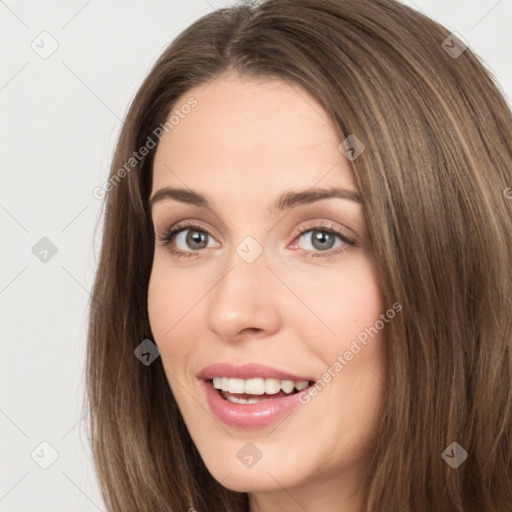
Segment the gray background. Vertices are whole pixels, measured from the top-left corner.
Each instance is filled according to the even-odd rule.
[[[79,0],[54,2],[0,0],[0,46],[2,66],[0,76],[2,183],[0,190],[0,209],[2,260],[0,279],[0,302],[2,342],[0,416],[0,511],[86,511],[105,510],[95,478],[85,430],[86,412],[82,408],[87,305],[99,249],[101,202],[92,195],[93,189],[106,181],[115,143],[130,102],[149,69],[168,43],[199,16],[235,2],[191,1],[119,1]],[[512,46],[512,0],[432,1],[407,2],[462,35],[472,49],[483,58],[508,96],[512,98],[512,68],[510,57]],[[52,39],[58,42],[58,49],[46,59],[39,55],[51,49]],[[48,242],[40,239],[47,237],[58,251],[53,255]],[[38,36],[45,30],[52,36]]]

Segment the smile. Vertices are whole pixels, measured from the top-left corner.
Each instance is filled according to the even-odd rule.
[[[261,428],[274,422],[291,411],[299,405],[298,393],[314,383],[315,379],[299,377],[270,367],[251,364],[240,366],[221,363],[206,368],[199,374],[209,408],[213,415],[222,422],[238,428]]]
[[[243,393],[255,395],[261,395],[265,394],[272,395],[277,393],[281,390],[287,393],[292,393],[295,388],[298,392],[308,386],[308,381],[299,381],[295,382],[291,380],[280,380],[272,378],[265,379],[261,378],[244,379],[223,377],[213,377],[213,384],[216,389],[231,393]]]

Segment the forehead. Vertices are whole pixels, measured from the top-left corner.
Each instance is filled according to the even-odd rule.
[[[275,79],[256,79],[226,74],[210,83],[192,89],[179,98],[173,108],[172,126],[159,143],[154,161],[153,176],[153,190],[166,186],[177,185],[203,189],[205,193],[222,192],[222,187],[238,187],[241,192],[247,190],[266,192],[297,186],[312,186],[325,176],[324,186],[343,186],[356,189],[351,169],[338,147],[341,140],[332,120],[315,98],[300,86]],[[181,108],[188,104],[194,104],[193,108]]]

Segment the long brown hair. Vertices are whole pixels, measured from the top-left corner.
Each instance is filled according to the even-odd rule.
[[[444,27],[394,0],[270,0],[255,6],[242,5],[218,10],[199,19],[172,42],[152,68],[131,105],[114,156],[106,198],[102,248],[90,308],[87,361],[87,393],[94,462],[105,503],[111,512],[187,510],[190,506],[199,511],[248,511],[248,494],[226,490],[209,474],[192,442],[168,384],[160,358],[147,367],[134,356],[134,350],[144,339],[151,338],[146,299],[154,246],[154,235],[148,208],[155,148],[129,168],[126,163],[165,123],[177,100],[194,86],[204,85],[231,70],[248,77],[277,78],[308,90],[330,114],[341,141],[352,133],[365,144],[365,151],[351,163],[364,205],[364,214],[386,309],[398,300],[404,309],[387,327],[386,355],[388,363],[387,393],[367,485],[367,512],[512,511],[512,198],[512,115],[490,74],[475,55],[454,39]],[[455,441],[468,453],[467,459],[455,469],[442,456],[446,448]]]

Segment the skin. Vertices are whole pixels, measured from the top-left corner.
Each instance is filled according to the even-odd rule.
[[[207,86],[191,89],[176,102],[176,109],[193,96],[199,104],[160,140],[155,156],[152,194],[164,187],[191,189],[204,194],[213,205],[209,210],[167,198],[152,205],[152,215],[156,238],[154,259],[148,292],[148,306],[151,328],[171,387],[192,438],[213,478],[229,489],[249,493],[251,511],[340,511],[361,511],[361,489],[357,489],[370,450],[384,393],[385,367],[383,346],[385,329],[379,332],[307,405],[300,405],[289,416],[262,429],[242,429],[223,424],[211,414],[196,374],[207,365],[216,362],[267,364],[295,374],[321,377],[366,327],[373,326],[383,312],[377,272],[370,257],[362,205],[349,199],[329,198],[283,212],[269,213],[269,208],[284,191],[334,186],[358,192],[350,164],[338,148],[341,140],[326,112],[305,90],[278,80],[248,78],[226,73]],[[187,228],[166,247],[159,239],[169,227],[186,220],[198,221],[205,233],[186,242]],[[247,263],[235,250],[248,235],[254,238],[264,251],[253,263]],[[328,224],[356,242],[354,247],[336,237],[314,245],[314,227]],[[263,455],[250,469],[240,462],[236,454],[250,440]],[[171,253],[171,247],[196,255],[181,258]],[[297,228],[311,230],[302,235]]]

